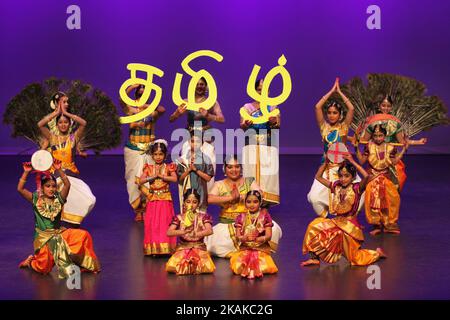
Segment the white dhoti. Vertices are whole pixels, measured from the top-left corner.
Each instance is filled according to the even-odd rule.
[[[228,224],[226,223],[217,223],[213,228],[213,234],[205,238],[205,242],[207,246],[207,250],[213,255],[224,258],[230,258],[231,253],[235,252],[239,250],[239,245],[235,235],[235,229],[233,223]],[[282,236],[282,231],[279,225],[274,221],[272,221],[274,225],[273,224],[272,231],[272,237],[269,243],[272,250],[275,252],[277,249],[279,241]]]
[[[279,152],[276,147],[264,145],[248,145],[243,148],[242,160],[243,164],[243,175],[245,178],[253,176],[263,192],[263,201],[269,204],[280,204],[279,177]]]
[[[142,173],[143,169],[145,163],[152,163],[151,158],[146,154],[143,151],[133,150],[125,146],[124,150],[125,172],[125,177],[127,184],[127,190],[129,197],[129,202],[131,206],[135,209],[139,207],[141,197],[141,193],[137,184],[136,183],[136,177],[140,177]]]
[[[64,205],[61,220],[67,222],[74,224],[80,224],[83,220],[91,211],[95,205],[96,199],[88,185],[80,179],[71,176],[67,176],[70,182],[70,188],[66,203]],[[59,177],[57,180],[58,187],[62,188],[62,179]]]
[[[328,213],[331,196],[331,190],[323,185],[317,180],[315,178],[313,184],[307,196],[308,201],[312,206],[317,215],[321,217],[327,217]],[[338,165],[333,165],[325,170],[322,176],[329,181],[334,182],[338,180]],[[364,204],[364,192],[361,197],[359,206],[358,211],[360,211]],[[358,174],[355,179],[355,183],[356,182],[362,181]]]

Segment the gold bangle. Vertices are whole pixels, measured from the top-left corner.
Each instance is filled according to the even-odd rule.
[[[22,178],[21,178],[19,180],[24,182],[28,181],[26,179]]]

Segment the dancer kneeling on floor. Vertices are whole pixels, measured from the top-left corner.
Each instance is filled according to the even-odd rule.
[[[188,189],[183,196],[183,208],[182,213],[174,217],[172,222],[167,232],[168,237],[172,237],[176,236],[180,237],[180,241],[174,253],[166,264],[166,271],[170,273],[175,273],[179,275],[210,273],[214,272],[215,266],[207,250],[204,241],[204,237],[212,234],[212,220],[211,216],[198,210],[201,197],[195,189]]]
[[[232,253],[230,261],[230,267],[235,274],[251,279],[264,276],[262,274],[270,274],[277,273],[278,269],[271,256],[271,250],[268,242],[271,240],[273,223],[270,215],[266,209],[261,209],[262,196],[260,192],[256,190],[252,190],[247,193],[245,197],[245,206],[249,212],[241,213],[235,220],[236,236],[239,242],[239,251]]]
[[[319,265],[321,260],[327,263],[336,263],[343,255],[352,265],[361,266],[369,265],[386,256],[380,247],[375,250],[360,249],[361,244],[364,240],[363,232],[360,225],[357,220],[357,216],[359,201],[368,181],[368,174],[360,165],[356,163],[350,154],[344,156],[346,160],[340,166],[338,170],[339,179],[333,183],[322,177],[323,172],[327,164],[325,163],[320,166],[315,178],[326,187],[331,189],[330,214],[337,216],[333,218],[316,218],[309,225],[306,232],[303,243],[303,254],[309,254],[311,258],[302,263],[301,266]],[[363,177],[362,182],[354,182],[358,170]]]
[[[33,204],[35,220],[34,255],[31,255],[18,266],[24,268],[30,268],[40,273],[46,274],[50,273],[54,265],[57,265],[59,278],[67,278],[71,274],[72,266],[76,265],[80,267],[82,271],[96,272],[100,271],[100,265],[93,248],[93,244],[91,236],[87,231],[80,229],[67,229],[60,226],[62,209],[70,189],[70,181],[61,169],[61,161],[55,159],[54,166],[63,181],[63,186],[60,192],[57,191],[56,178],[48,173],[43,173],[38,181],[40,184],[37,191],[33,193],[24,188],[27,177],[32,170],[31,163],[23,163],[24,172],[18,183],[17,190],[25,199]]]

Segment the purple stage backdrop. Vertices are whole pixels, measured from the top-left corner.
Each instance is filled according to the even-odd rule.
[[[157,135],[168,140],[173,129],[185,126],[185,117],[170,125],[167,117],[175,108],[171,98],[173,83],[177,71],[183,73],[180,63],[188,54],[201,49],[212,49],[225,57],[219,64],[210,58],[201,58],[193,64],[194,69],[205,68],[213,75],[218,86],[218,99],[224,112],[227,123],[215,126],[221,129],[239,127],[239,108],[251,99],[246,95],[246,84],[254,64],[260,65],[264,74],[277,64],[278,57],[284,53],[288,61],[286,66],[292,77],[292,94],[281,108],[282,121],[281,148],[282,153],[320,153],[322,149],[319,133],[314,118],[314,105],[331,87],[337,75],[345,82],[355,76],[363,77],[372,72],[400,74],[418,79],[427,85],[429,94],[439,96],[450,106],[450,67],[448,59],[450,55],[450,39],[448,35],[450,24],[450,0],[421,1],[405,0],[327,0],[271,1],[153,0],[141,1],[19,0],[0,2],[1,66],[0,106],[2,114],[8,101],[26,85],[53,76],[70,79],[80,79],[104,90],[118,104],[118,88],[129,76],[126,64],[134,62],[149,64],[164,70],[164,77],[155,81],[163,90],[162,104],[169,110],[158,123]],[[413,153],[450,153],[450,132],[448,127],[441,127],[422,134],[430,139],[427,146],[411,148]],[[31,144],[23,139],[10,139],[11,129],[2,124],[0,128],[0,154],[15,154],[30,148]],[[74,4],[81,8],[81,30],[70,30],[66,27],[67,7]],[[365,12],[370,5],[378,5],[381,9],[381,30],[369,30],[365,24],[369,14]],[[184,97],[190,76],[183,76]],[[123,148],[118,148],[111,153],[121,153]],[[124,126],[124,143],[128,128]]]

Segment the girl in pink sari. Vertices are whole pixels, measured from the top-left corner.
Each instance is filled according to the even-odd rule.
[[[155,164],[145,164],[143,172],[138,182],[142,193],[147,197],[146,211],[144,217],[144,255],[158,255],[171,254],[175,248],[176,244],[176,239],[170,238],[166,235],[167,230],[174,216],[174,212],[172,198],[169,187],[169,182],[177,182],[176,169],[176,165],[172,163],[168,164],[164,163],[167,153],[167,142],[163,140],[157,140],[150,146],[150,152]]]

